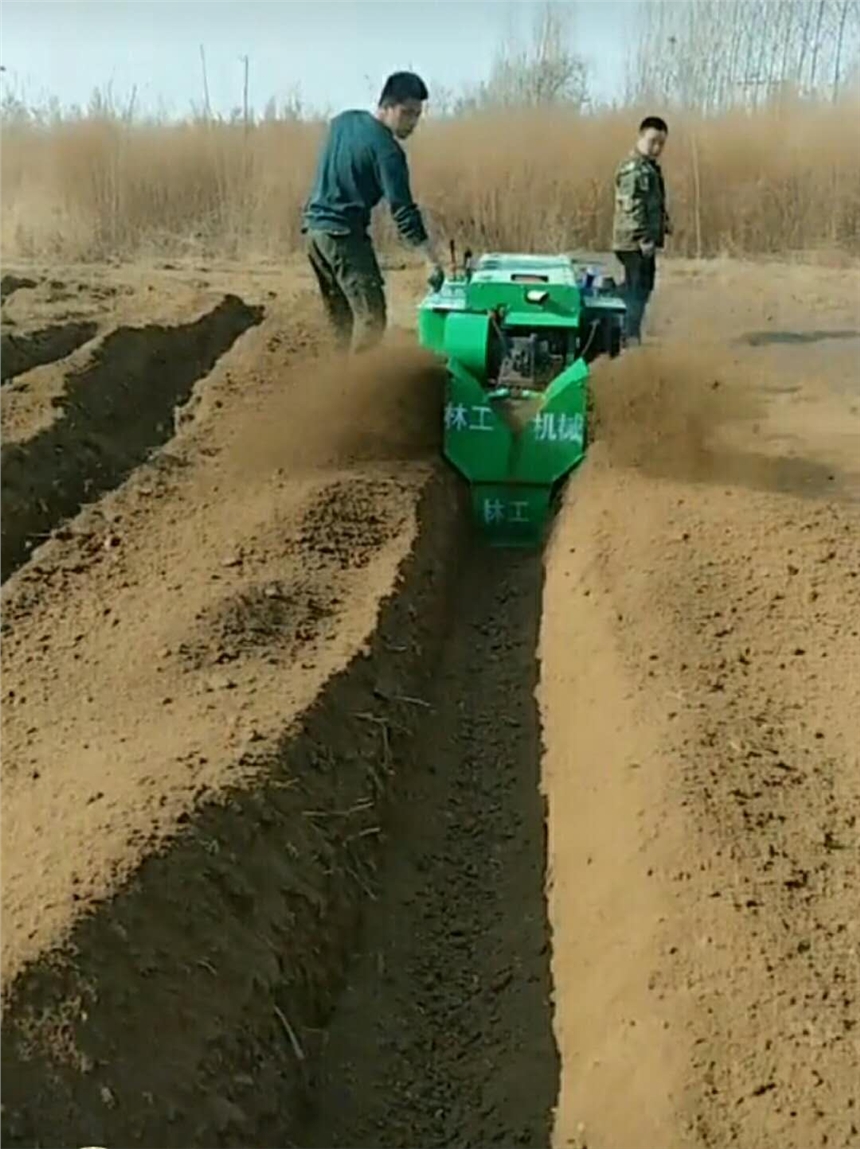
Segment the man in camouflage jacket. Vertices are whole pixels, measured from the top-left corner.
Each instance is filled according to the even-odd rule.
[[[658,158],[662,151],[668,134],[666,122],[659,117],[649,116],[641,122],[636,145],[618,166],[615,175],[615,207],[613,229],[613,249],[625,272],[624,295],[627,306],[627,337],[641,343],[641,326],[645,310],[655,282],[656,250],[663,248],[665,237],[672,233],[666,207],[665,185]]]

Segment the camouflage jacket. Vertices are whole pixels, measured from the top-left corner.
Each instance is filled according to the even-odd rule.
[[[657,248],[663,248],[665,236],[672,233],[666,207],[665,184],[660,166],[656,161],[643,156],[635,148],[617,167],[615,175],[615,205],[613,227],[613,251],[637,251],[642,240],[651,240]]]

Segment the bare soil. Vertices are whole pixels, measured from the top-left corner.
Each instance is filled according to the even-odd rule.
[[[541,707],[546,748],[542,786],[549,800],[549,860],[556,1026],[563,1069],[554,1130],[555,1145],[610,1149],[620,1146],[850,1146],[858,1143],[857,879],[860,782],[856,717],[860,712],[860,348],[857,279],[798,269],[716,267],[677,272],[658,302],[658,339],[596,379],[597,442],[575,480],[548,550],[541,644]],[[670,333],[696,330],[695,343]]]
[[[10,1145],[449,1145],[785,1147],[857,1143],[857,715],[860,711],[860,301],[855,270],[677,262],[662,276],[648,345],[595,372],[595,443],[568,489],[545,554],[485,552],[471,542],[460,483],[439,463],[441,373],[404,330],[358,367],[330,355],[307,271],[218,267],[17,268],[3,278],[3,323],[20,347],[44,347],[38,331],[94,329],[79,347],[53,342],[53,359],[3,376],[3,1139]],[[394,323],[407,329],[421,280],[408,270],[389,275]]]
[[[404,771],[390,822],[387,863],[379,876],[382,894],[369,908],[347,983],[325,1042],[308,1119],[290,1139],[300,1145],[548,1145],[560,1066],[552,1029],[549,935],[545,904],[545,808],[540,796],[541,730],[535,695],[538,673],[536,654],[543,581],[541,556],[466,548],[454,590],[449,629],[425,698],[413,702],[424,714],[413,738],[411,769]]]

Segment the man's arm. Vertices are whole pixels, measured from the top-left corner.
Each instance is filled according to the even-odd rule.
[[[441,261],[434,242],[427,233],[420,210],[412,198],[406,157],[399,145],[395,144],[379,157],[378,162],[381,186],[399,233],[405,243],[417,249],[422,255],[427,265],[435,272],[441,268]]]
[[[412,197],[407,164],[405,155],[397,144],[393,144],[378,157],[380,180],[383,193],[389,205],[393,219],[404,242],[410,246],[417,247],[428,242],[429,238],[419,209]]]

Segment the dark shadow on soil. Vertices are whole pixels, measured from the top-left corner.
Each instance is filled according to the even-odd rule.
[[[91,320],[53,325],[25,334],[3,334],[0,340],[0,380],[4,383],[29,370],[64,358],[94,337],[99,326]]]
[[[0,301],[4,301],[12,295],[16,291],[23,288],[34,288],[38,286],[37,282],[31,278],[18,276],[10,273],[2,276],[0,279]]]
[[[429,694],[412,704],[426,713],[413,745],[413,762],[399,790],[380,895],[367,914],[362,941],[326,1040],[308,1126],[288,1132],[292,1142],[303,1147],[549,1145],[560,1067],[551,1022],[550,946],[545,905],[545,810],[539,787],[542,744],[535,695],[543,573],[541,554],[476,548],[457,591],[456,615]]]
[[[254,785],[202,803],[177,840],[145,863],[113,901],[98,906],[76,927],[68,950],[25,970],[4,1003],[2,1047],[3,1145],[204,1147],[315,1144],[307,1121],[338,1096],[341,1110],[314,1127],[327,1145],[547,1145],[559,1078],[549,1003],[549,949],[544,901],[544,822],[538,787],[540,736],[533,692],[541,581],[540,557],[485,552],[468,558],[461,484],[445,472],[430,484],[420,507],[421,533],[393,594],[383,605],[371,646],[331,682],[298,725],[254,764],[261,772]]]
[[[738,341],[749,346],[758,346],[796,344],[812,344],[832,340],[839,340],[860,339],[860,330],[848,329],[836,330],[815,330],[804,332],[780,331],[759,331],[747,333],[740,337]]]
[[[158,447],[174,436],[173,408],[187,400],[196,381],[207,375],[242,332],[263,320],[263,307],[250,307],[236,296],[227,296],[214,309],[192,323],[174,327],[119,328],[106,337],[96,351],[91,364],[66,378],[64,394],[55,402],[62,412],[53,423],[28,441],[2,446],[2,558],[0,576],[4,580],[29,558],[32,548],[63,521],[119,484]]]
[[[860,475],[848,475],[827,463],[796,456],[774,456],[761,453],[714,449],[700,452],[688,468],[679,468],[677,459],[665,458],[656,453],[641,464],[642,472],[655,478],[669,478],[724,487],[738,487],[767,493],[786,494],[812,500],[821,499],[854,502],[860,499]]]

